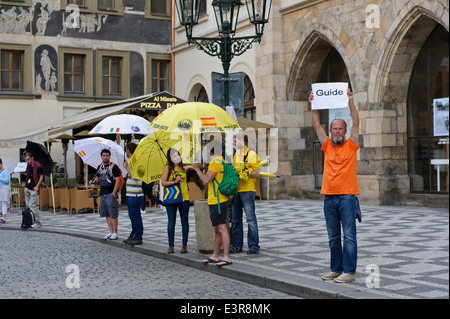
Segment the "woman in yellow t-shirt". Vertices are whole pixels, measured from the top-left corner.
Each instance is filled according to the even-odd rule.
[[[187,253],[187,245],[189,230],[188,214],[189,214],[190,205],[187,182],[187,177],[184,165],[181,160],[181,156],[176,149],[169,149],[167,153],[168,164],[164,169],[161,181],[162,187],[168,187],[178,183],[180,183],[183,200],[183,203],[179,204],[167,204],[165,205],[168,217],[168,227],[167,227],[169,247],[167,254],[174,253],[174,240],[177,208],[180,213],[182,228],[182,246],[181,253]]]
[[[214,143],[213,147],[211,148],[210,153],[213,159],[210,163],[206,175],[199,169],[198,163],[194,163],[192,167],[197,173],[200,179],[204,183],[205,187],[209,183],[211,183],[208,188],[208,202],[211,221],[215,231],[215,242],[213,255],[201,262],[205,264],[214,263],[218,266],[224,266],[231,265],[232,263],[229,256],[230,238],[226,225],[226,221],[228,204],[228,197],[220,193],[218,185],[214,180],[215,178],[220,185],[223,178],[224,167],[222,163],[224,161],[222,156],[214,156],[219,153],[218,149],[221,149],[221,145],[214,141],[208,144]],[[220,260],[220,249],[223,244],[223,258]],[[219,192],[219,200],[214,192],[213,182],[215,184],[216,192]],[[220,205],[220,215],[219,212],[218,205]]]

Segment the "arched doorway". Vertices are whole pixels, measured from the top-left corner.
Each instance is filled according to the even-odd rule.
[[[244,76],[244,117],[251,120],[256,120],[256,107],[254,102],[255,96],[254,88],[250,78],[246,73]]]
[[[194,85],[189,95],[188,101],[198,102],[202,102],[209,103],[209,99],[206,90],[202,84],[197,83],[197,84]]]
[[[425,42],[416,60],[409,85],[407,105],[408,170],[410,181],[411,192],[430,193],[448,193],[449,189],[449,147],[448,122],[449,106],[448,102],[449,92],[449,32],[439,24]]]
[[[308,102],[308,98],[311,91],[311,83],[338,81],[344,81],[348,82],[350,86],[350,77],[347,70],[346,64],[340,52],[324,34],[314,30],[309,35],[303,42],[292,61],[291,66],[286,85],[288,101],[298,101],[298,110],[306,116],[310,117],[310,106]],[[307,180],[308,187],[302,190],[305,197],[309,197],[316,198],[321,187],[322,183],[324,158],[320,143],[312,126],[307,125],[299,127],[300,135],[305,141],[304,148],[293,151],[293,159],[291,163],[291,174],[302,176],[303,180]],[[328,127],[329,111],[319,111],[320,122],[328,133]]]

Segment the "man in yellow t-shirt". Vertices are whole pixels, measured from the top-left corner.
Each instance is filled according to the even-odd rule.
[[[229,256],[230,238],[226,225],[226,221],[228,204],[228,197],[220,193],[218,189],[218,184],[213,180],[216,179],[219,184],[222,182],[224,170],[223,157],[214,154],[221,154],[221,144],[217,142],[213,141],[208,144],[211,148],[210,154],[213,159],[210,163],[206,175],[199,168],[198,163],[194,163],[191,168],[194,169],[205,186],[209,183],[208,192],[208,202],[211,221],[215,231],[215,240],[214,251],[212,256],[202,261],[203,264],[214,263],[218,266],[224,266],[231,265],[232,263]],[[223,244],[223,258],[220,260],[220,249]],[[219,205],[217,197],[214,191],[214,186],[219,195]],[[219,212],[219,207],[220,204],[220,215]]]
[[[234,143],[236,148],[233,165],[240,174],[241,178],[239,181],[237,193],[233,198],[232,207],[232,224],[233,224],[231,236],[232,240],[230,250],[233,253],[241,252],[243,245],[243,223],[242,218],[244,209],[248,225],[247,241],[249,249],[246,254],[256,254],[260,252],[257,218],[255,212],[255,198],[256,192],[255,183],[260,174],[259,167],[259,157],[254,151],[250,151],[248,147],[248,141],[247,136],[240,132],[235,137]]]

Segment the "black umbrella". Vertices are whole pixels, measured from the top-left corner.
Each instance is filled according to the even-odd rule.
[[[53,161],[48,151],[43,145],[29,141],[27,141],[26,150],[28,152],[32,153],[35,161],[39,162],[42,165],[44,173],[44,176],[50,176],[53,166]]]

